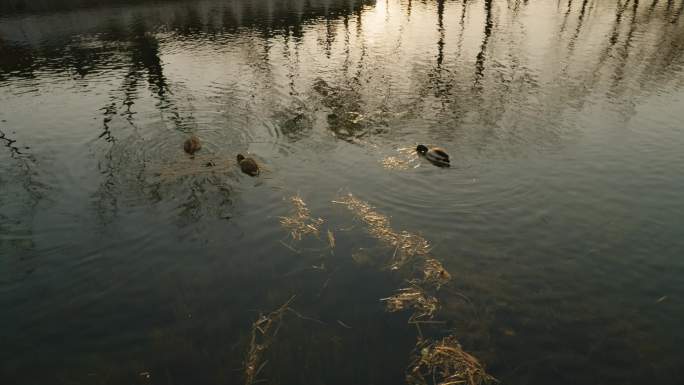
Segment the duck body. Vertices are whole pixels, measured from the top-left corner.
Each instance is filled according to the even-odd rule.
[[[449,156],[443,148],[437,147],[428,147],[424,145],[418,145],[416,149],[417,153],[425,157],[429,161],[434,164],[441,167],[450,167],[450,160]]]
[[[189,154],[193,154],[201,149],[201,145],[200,141],[198,137],[194,135],[191,136],[191,137],[187,139],[184,143],[184,151]]]
[[[255,176],[259,175],[260,171],[259,167],[255,160],[249,157],[245,157],[241,154],[237,154],[237,161],[240,167],[242,172],[251,176]]]

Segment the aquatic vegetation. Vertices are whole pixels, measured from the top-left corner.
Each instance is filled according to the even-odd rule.
[[[499,381],[486,372],[484,367],[477,358],[464,351],[454,336],[449,336],[437,341],[419,339],[411,359],[406,375],[406,382],[410,385],[454,385],[458,384],[473,385],[482,385]]]
[[[424,259],[424,261],[420,268],[422,274],[422,278],[416,278],[409,280],[410,286],[406,288],[399,289],[395,295],[380,300],[386,302],[386,308],[388,312],[394,312],[409,309],[415,310],[407,322],[417,325],[421,322],[432,319],[439,307],[439,303],[437,298],[431,293],[437,290],[443,285],[449,282],[451,276],[443,267],[440,262],[432,258]],[[417,332],[421,333],[420,327]]]
[[[294,295],[277,309],[265,315],[260,315],[258,319],[252,323],[251,337],[249,347],[245,361],[245,384],[250,385],[256,383],[258,375],[265,366],[267,362],[262,362],[263,355],[272,343],[280,328],[282,320],[287,311],[291,311],[289,306],[294,299]]]
[[[438,289],[442,286],[448,283],[451,279],[451,275],[443,266],[439,261],[433,258],[428,258],[423,261],[421,268],[423,275],[424,276],[420,279],[413,280]]]
[[[421,287],[413,285],[407,288],[399,289],[397,294],[380,300],[386,302],[386,308],[388,312],[393,312],[402,311],[408,309],[413,309],[415,313],[409,318],[409,323],[413,323],[417,321],[432,318],[438,307],[438,300],[433,296],[426,294]]]
[[[281,305],[281,306],[267,314],[260,314],[258,318],[252,323],[251,334],[247,351],[244,361],[244,375],[245,385],[249,385],[264,382],[264,379],[258,379],[259,375],[268,363],[264,358],[269,349],[273,346],[283,323],[284,319],[287,314],[291,316],[307,322],[313,322],[322,325],[326,324],[318,319],[308,317],[302,314],[290,307],[296,296],[294,295]],[[284,337],[278,341],[287,346],[288,337]],[[351,327],[339,321],[337,321],[349,329]],[[279,347],[275,347],[276,352],[270,352],[275,355]]]
[[[318,237],[320,232],[320,227],[325,221],[321,218],[312,218],[309,210],[305,202],[298,196],[294,196],[290,198],[290,200],[294,207],[294,211],[292,215],[285,217],[280,217],[280,222],[283,227],[289,230],[293,240],[301,240],[303,236],[311,234]]]
[[[434,294],[453,277],[438,260],[429,256],[430,244],[424,237],[404,231],[398,232],[391,228],[389,218],[375,211],[371,205],[356,198],[351,193],[343,198],[333,202],[344,205],[366,224],[371,235],[395,249],[390,266],[395,271],[411,261],[414,271],[414,278],[408,280],[410,286],[397,290],[394,295],[382,299],[388,312],[397,312],[407,310],[413,310],[407,322],[415,325],[418,333],[418,341],[406,373],[406,382],[410,385],[454,385],[458,384],[479,385],[495,382],[495,378],[486,373],[483,365],[473,356],[462,349],[455,336],[449,336],[435,342],[424,338],[420,324],[438,324],[442,322],[432,320],[439,309],[439,301]],[[416,263],[416,257],[420,258],[421,264]]]
[[[387,156],[382,159],[382,163],[384,168],[388,169],[399,170],[407,170],[410,168],[416,168],[420,166],[420,163],[418,163],[418,156],[414,148],[400,148],[396,150],[399,154],[396,156]]]
[[[422,278],[414,278],[411,282],[438,289],[450,281],[451,275],[438,260],[429,256],[431,247],[429,242],[422,236],[405,231],[398,232],[391,228],[389,218],[375,211],[371,205],[356,198],[351,193],[339,200],[333,201],[334,203],[343,204],[367,225],[369,234],[395,249],[390,264],[391,269],[396,270],[411,262],[416,262],[416,256],[422,260],[422,264],[417,268],[422,274]]]
[[[424,257],[428,255],[430,250],[430,245],[428,241],[419,235],[404,231],[398,232],[391,228],[389,218],[384,215],[379,213],[369,204],[356,198],[351,194],[348,195],[339,200],[333,201],[335,203],[344,205],[368,226],[368,231],[370,235],[386,244],[389,247],[393,248],[394,252],[390,261],[389,267],[394,270],[398,269],[404,266],[409,262],[413,261],[415,257]]]
[[[393,296],[382,299],[386,304],[388,311],[393,312],[408,309],[416,310],[409,320],[410,324],[420,319],[430,319],[438,308],[438,301],[435,296],[428,293],[427,291],[437,290],[450,281],[451,275],[438,260],[429,256],[430,248],[429,242],[421,236],[404,231],[398,232],[392,229],[388,217],[375,211],[371,205],[354,197],[351,193],[342,199],[333,202],[344,205],[366,224],[371,235],[394,249],[389,265],[392,270],[397,270],[410,263],[419,271],[420,277],[409,279],[410,287],[401,289]],[[352,258],[358,263],[367,262],[357,254],[353,254]],[[418,265],[417,260],[418,258],[422,263]]]
[[[401,159],[397,157],[393,156],[388,156],[384,158],[383,157],[382,162],[383,166],[388,169],[393,169],[404,170],[408,169],[408,164]]]
[[[334,235],[332,231],[328,230],[327,234],[328,236],[328,241],[330,249],[332,250],[335,248],[336,242]]]

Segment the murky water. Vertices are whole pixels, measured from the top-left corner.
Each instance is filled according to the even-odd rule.
[[[505,384],[681,384],[684,380],[684,198],[684,0],[472,0],[466,1],[358,0],[100,1],[5,1],[0,2],[0,259],[0,378],[2,384],[243,384],[253,321],[295,296],[277,334],[260,361],[257,381],[275,384],[403,384],[416,338],[454,337]],[[442,263],[453,279],[436,293],[439,305],[431,324],[409,325],[410,311],[388,313],[381,299],[392,295],[417,273],[410,268],[388,269],[398,250],[343,205],[332,203],[350,193],[390,219],[394,234],[409,234],[429,242],[429,255]],[[292,196],[300,196],[314,218],[323,218],[320,228],[294,240],[280,218],[293,213]],[[405,151],[419,143],[439,145],[451,152],[452,168],[437,168]],[[264,168],[258,179],[241,174],[233,161],[237,152],[250,153]],[[203,148],[193,159],[182,151],[182,142],[192,133],[202,140]]]

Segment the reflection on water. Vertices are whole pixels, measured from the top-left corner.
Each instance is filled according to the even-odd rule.
[[[417,0],[43,1],[8,0],[0,3],[0,308],[0,382],[11,384],[55,383],[244,383],[246,358],[254,321],[296,296],[250,379],[286,384],[399,383],[418,380],[405,369],[421,357],[412,355],[417,336],[454,345],[454,338],[504,384],[637,383],[674,384],[682,382],[684,290],[681,284],[683,156],[684,40],[683,0]],[[451,278],[428,302],[437,306],[428,325],[407,324],[410,314],[386,312],[382,298],[393,298],[418,272],[388,269],[376,261],[392,260],[406,235],[422,241]],[[402,231],[379,233],[332,201],[350,192]],[[451,169],[434,168],[410,150],[419,142],[447,147],[453,159]],[[251,153],[265,170],[259,178],[244,176],[235,165],[236,153]],[[292,222],[286,231],[280,222],[292,217],[290,197],[295,195],[315,221]],[[182,152],[182,142],[192,133],[202,139],[203,149],[193,158]]]

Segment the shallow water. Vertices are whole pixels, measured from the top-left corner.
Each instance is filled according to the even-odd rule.
[[[383,263],[394,251],[369,234],[363,222],[334,201],[350,192],[390,218],[393,229],[421,235],[454,279],[439,292],[438,322],[421,329],[427,339],[453,335],[504,384],[679,384],[684,382],[684,259],[684,151],[684,1],[530,0],[411,1],[405,0],[70,1],[0,2],[0,259],[0,384],[112,384],[244,384],[244,364],[253,320],[293,297],[294,313],[285,318],[258,378],[274,384],[401,384],[418,334],[407,313],[387,313],[381,301],[403,286],[412,273],[388,270]],[[293,240],[279,220],[293,211],[289,198],[299,194],[314,216],[325,219],[320,235]],[[451,153],[452,168],[437,168],[404,150],[419,143],[441,145]],[[260,178],[240,175],[233,159],[238,152],[249,152],[264,166]],[[192,133],[201,138],[204,147],[194,159],[182,152],[182,141]],[[334,233],[335,245],[331,250],[326,231]]]

